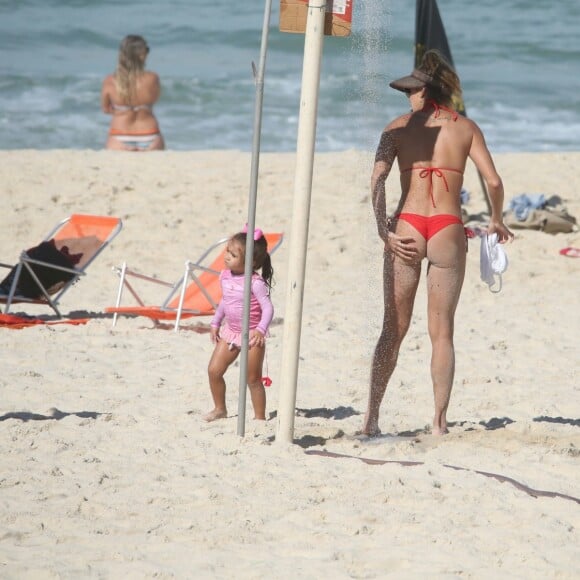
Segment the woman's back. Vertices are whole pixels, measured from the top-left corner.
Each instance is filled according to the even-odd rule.
[[[108,77],[106,93],[108,108],[105,112],[109,112],[113,117],[111,126],[118,129],[158,129],[157,121],[153,113],[153,106],[157,101],[160,95],[160,83],[157,73],[145,71],[135,79],[132,98],[130,101],[119,94],[113,74]]]
[[[103,82],[101,94],[101,106],[103,111],[112,116],[106,145],[108,149],[139,151],[164,149],[164,141],[156,118],[153,112],[153,106],[160,97],[161,89],[158,74],[145,70],[145,62],[150,49],[142,36],[130,35],[123,39],[120,49],[118,65],[115,73],[107,76]]]
[[[400,208],[424,215],[432,215],[442,213],[460,215],[460,193],[463,182],[463,175],[473,139],[473,125],[471,121],[460,116],[454,111],[428,103],[424,108],[396,119],[389,128],[396,140],[396,154],[401,174],[402,202]]]

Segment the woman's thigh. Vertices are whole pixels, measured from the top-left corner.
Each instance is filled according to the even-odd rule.
[[[427,245],[428,271],[427,281],[428,287],[428,302],[429,324],[430,330],[434,330],[434,325],[444,324],[451,329],[456,308],[458,304],[465,273],[467,242],[463,226],[459,225],[452,225],[442,230],[431,239]]]
[[[409,326],[421,272],[421,261],[410,263],[406,262],[387,251],[384,257],[384,304],[385,322],[391,328],[397,328],[401,339],[404,335]]]

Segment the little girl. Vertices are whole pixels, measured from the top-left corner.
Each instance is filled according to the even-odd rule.
[[[211,339],[215,347],[208,366],[209,384],[215,408],[202,417],[208,422],[227,417],[225,373],[240,353],[243,318],[245,253],[247,232],[243,231],[236,234],[228,240],[224,258],[226,268],[220,275],[222,299],[211,322]],[[251,291],[247,377],[255,419],[265,420],[266,397],[262,377],[262,368],[265,355],[265,340],[273,315],[273,307],[270,296],[273,272],[270,255],[267,250],[267,242],[261,230],[256,229],[254,233],[253,272],[251,284]],[[261,275],[256,272],[261,270]]]

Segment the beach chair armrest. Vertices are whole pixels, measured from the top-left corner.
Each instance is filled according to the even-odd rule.
[[[160,285],[171,288],[175,285],[174,284],[152,276],[146,275],[131,269],[127,267],[125,270],[125,276],[129,276],[155,284]],[[117,276],[121,277],[123,272],[123,266],[114,266],[112,269]]]
[[[21,257],[22,262],[29,264],[33,264],[45,267],[56,270],[58,270],[73,274],[77,276],[85,275],[86,273],[77,269],[73,267],[69,267],[57,265],[52,263],[40,260],[32,259],[25,255]]]

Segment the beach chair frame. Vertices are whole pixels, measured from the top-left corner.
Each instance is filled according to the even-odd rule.
[[[120,277],[115,306],[105,310],[113,315],[113,328],[117,325],[118,315],[137,316],[145,316],[151,319],[156,326],[161,326],[164,320],[174,320],[174,332],[179,330],[182,319],[201,316],[212,316],[215,312],[219,302],[207,289],[204,284],[203,275],[208,274],[218,281],[223,265],[223,249],[215,259],[208,264],[206,262],[216,249],[225,244],[230,238],[226,237],[219,240],[208,247],[196,261],[186,260],[182,276],[176,281],[172,283],[153,276],[147,275],[128,267],[127,263],[123,263],[120,267],[114,267],[113,271]],[[160,306],[147,306],[142,297],[131,282],[130,277],[149,283],[169,288],[168,293]],[[202,295],[208,305],[203,309],[189,308],[186,303],[186,294],[193,284],[193,291]],[[283,234],[266,234],[269,244],[268,250],[271,255],[280,245],[283,239]],[[138,303],[139,307],[121,307],[125,287]]]
[[[4,313],[8,313],[12,305],[16,303],[24,303],[46,305],[53,309],[58,318],[63,318],[58,305],[64,294],[82,277],[86,275],[86,270],[103,250],[108,246],[121,230],[123,226],[121,218],[84,214],[72,214],[71,216],[62,220],[46,235],[42,242],[47,242],[65,232],[73,231],[79,233],[89,224],[94,235],[94,227],[108,231],[101,244],[83,263],[82,267],[66,267],[31,258],[26,251],[22,251],[17,264],[0,263],[0,267],[10,269],[17,267],[8,294],[0,294],[0,303],[5,305]],[[31,265],[37,265],[54,270],[58,270],[72,274],[71,279],[51,295],[34,271]],[[24,268],[28,272],[42,295],[42,298],[31,298],[17,294],[18,285]]]

